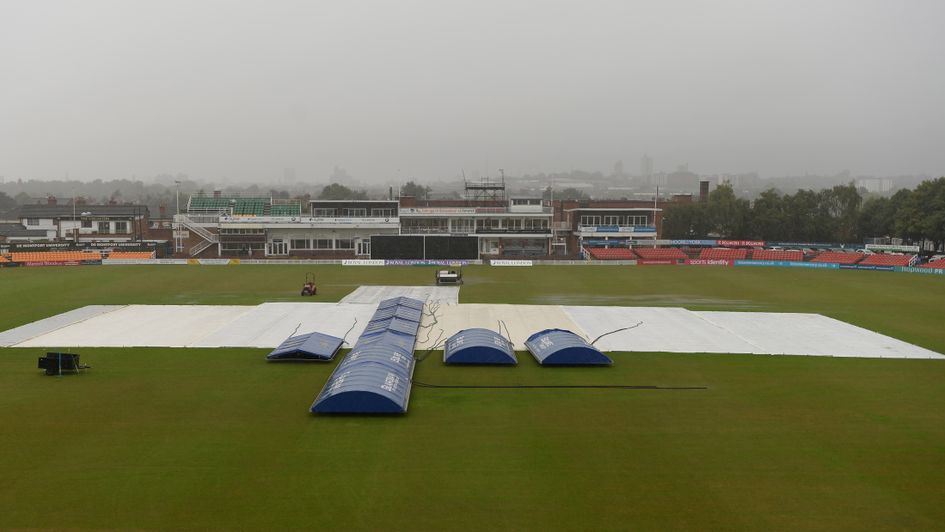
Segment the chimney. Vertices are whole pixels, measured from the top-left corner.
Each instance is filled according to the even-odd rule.
[[[699,188],[699,202],[704,203],[707,201],[709,193],[709,180],[701,180]]]

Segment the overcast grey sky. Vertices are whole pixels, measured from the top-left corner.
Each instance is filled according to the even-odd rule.
[[[657,170],[688,162],[695,173],[759,172],[764,176],[811,173],[832,174],[848,168],[855,174],[945,173],[945,10],[944,1],[794,0],[605,2],[493,1],[262,2],[232,1],[0,1],[0,174],[7,177],[105,179],[182,172],[204,179],[280,179],[283,167],[294,167],[300,179],[324,180],[336,164],[364,181],[412,176],[426,181],[501,168],[512,174],[609,168],[619,158],[635,174],[644,151],[654,157]]]

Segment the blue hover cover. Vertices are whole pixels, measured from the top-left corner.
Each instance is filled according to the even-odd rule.
[[[337,366],[309,409],[314,413],[385,414],[403,414],[407,410],[412,377],[416,362],[413,354],[424,302],[410,298],[400,297],[382,301],[354,347]]]
[[[510,342],[505,338],[496,332],[488,329],[480,328],[470,328],[456,333],[446,341],[444,349],[444,364],[491,364],[514,365],[518,363]]]
[[[541,365],[612,365],[612,360],[595,347],[589,344],[585,339],[570,331],[561,329],[546,329],[531,335],[526,341],[526,347]]]
[[[317,361],[331,361],[342,346],[343,339],[317,332],[289,337],[266,356],[267,360],[272,361],[296,360]]]

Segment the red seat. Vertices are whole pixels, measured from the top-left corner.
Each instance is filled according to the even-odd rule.
[[[824,251],[817,255],[811,262],[824,263],[846,264],[849,265],[856,264],[865,257],[863,253],[836,252],[830,251]]]
[[[910,255],[902,255],[884,254],[875,254],[869,255],[859,264],[866,265],[901,266],[907,266],[912,263],[914,256]]]
[[[804,260],[803,252],[799,250],[753,250],[752,255],[752,259],[757,260],[784,261],[790,261],[799,262]]]
[[[676,248],[656,248],[638,247],[633,250],[641,259],[648,260],[686,260],[688,257],[680,250]]]
[[[633,251],[627,248],[587,248],[587,251],[590,253],[591,257],[597,260],[632,260],[637,258]]]
[[[739,260],[747,258],[748,249],[732,248],[706,248],[701,250],[699,257],[700,259],[711,260]]]

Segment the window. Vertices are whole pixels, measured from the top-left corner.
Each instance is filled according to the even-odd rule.
[[[581,220],[580,224],[583,225],[596,226],[600,224],[600,216],[582,215],[580,220]]]
[[[26,225],[39,225],[40,223],[38,218],[28,218],[27,221]]]
[[[336,241],[336,249],[343,249],[347,250],[354,249],[354,241],[350,239],[340,239]]]
[[[639,216],[632,216],[628,217],[630,225],[637,226],[643,226],[647,225],[647,215],[641,215]]]
[[[617,216],[605,216],[603,217],[604,225],[619,225],[619,217]]]
[[[350,217],[366,217],[367,209],[361,208],[349,208],[345,210],[345,216]]]
[[[314,249],[332,249],[332,239],[317,239],[312,242],[314,242]]]
[[[371,217],[378,217],[389,218],[394,217],[394,209],[386,209],[374,208],[371,212]]]
[[[462,219],[453,219],[450,221],[451,227],[451,231],[454,233],[471,233],[475,231],[475,224],[473,219],[464,218]]]
[[[105,221],[100,221],[97,225],[97,231],[102,234],[106,234],[110,233],[109,222]]]
[[[128,233],[128,222],[124,221],[116,221],[115,224],[115,228],[114,232],[120,234]]]
[[[310,249],[310,241],[306,239],[291,239],[291,245],[292,249],[302,250],[305,249]]]
[[[335,217],[336,210],[332,208],[315,208],[313,212],[314,217]]]
[[[88,228],[88,229],[92,228],[92,221],[87,219],[83,219],[82,221],[81,219],[81,227],[84,228]]]

